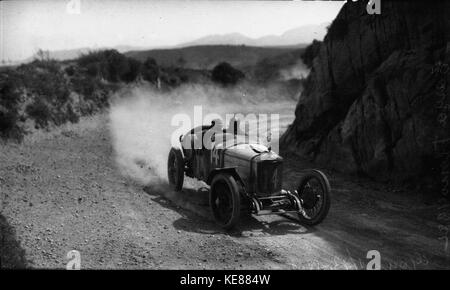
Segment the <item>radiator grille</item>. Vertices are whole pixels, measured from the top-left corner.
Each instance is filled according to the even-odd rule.
[[[280,191],[282,184],[282,163],[278,161],[272,161],[263,161],[258,163],[257,172],[257,188],[258,194],[263,195],[269,195]]]

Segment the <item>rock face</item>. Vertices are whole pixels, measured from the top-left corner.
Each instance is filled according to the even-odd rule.
[[[313,62],[312,68],[296,108],[296,119],[281,139],[281,148],[292,151],[343,172],[363,174],[376,179],[404,181],[438,177],[443,172],[441,166],[448,166],[449,141],[444,140],[450,138],[449,117],[450,99],[449,95],[450,71],[446,65],[450,59],[450,1],[437,2],[417,1],[382,1],[381,15],[369,15],[366,11],[366,0],[346,3],[330,27]]]

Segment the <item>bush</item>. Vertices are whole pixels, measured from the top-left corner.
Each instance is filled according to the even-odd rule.
[[[147,81],[152,83],[156,83],[161,74],[161,71],[159,67],[154,59],[149,57],[146,60],[143,64],[142,71],[142,75],[143,79]]]
[[[178,86],[182,84],[182,80],[176,75],[173,75],[169,73],[165,72],[161,74],[161,83],[162,83],[170,88],[171,87],[173,88]]]
[[[53,60],[45,61],[36,60],[31,63],[22,65],[17,69],[24,86],[28,92],[46,100],[48,102],[58,106],[61,105],[67,101],[70,94],[68,87],[68,83],[64,71],[59,63]]]
[[[112,86],[108,86],[107,84],[102,83],[99,79],[90,77],[85,75],[78,75],[71,80],[73,89],[75,92],[82,96],[84,101],[88,101],[95,105],[96,107],[101,108],[108,106],[108,92],[113,89]],[[94,112],[94,110],[87,112],[90,114]]]
[[[71,65],[71,66],[66,67],[65,70],[66,74],[71,77],[72,76],[74,76],[75,72],[75,67]]]
[[[35,101],[27,106],[25,110],[27,114],[35,120],[36,128],[44,128],[48,126],[48,123],[51,119],[51,112],[48,106],[42,100],[38,99],[35,100]]]
[[[183,69],[171,67],[172,68],[165,68],[161,70],[160,77],[161,82],[169,87],[173,88],[178,86],[188,81],[189,81],[189,77],[185,69]]]
[[[110,81],[122,81],[130,82],[139,77],[140,65],[139,61],[130,59],[115,51],[111,51],[90,53],[82,56],[75,61],[61,63],[46,57],[42,57],[31,62],[15,67],[5,68],[0,71],[0,138],[13,139],[22,139],[25,132],[23,123],[28,119],[34,120],[36,128],[46,128],[51,123],[58,125],[68,122],[78,122],[80,116],[93,113],[107,106],[109,94],[120,85]],[[70,99],[71,91],[79,94],[80,98]]]
[[[88,98],[92,97],[96,89],[97,85],[97,81],[94,79],[86,76],[78,75],[72,79],[71,82],[73,89],[75,92]]]
[[[101,67],[99,63],[90,63],[85,66],[85,67],[87,75],[93,78],[101,76]]]
[[[93,51],[82,55],[76,59],[76,61],[79,67],[85,68],[92,64],[97,64],[101,65],[105,67],[107,62],[105,54],[105,51]]]
[[[54,124],[58,126],[67,122],[75,123],[79,121],[79,117],[80,116],[75,113],[71,104],[69,104],[63,108],[60,108],[52,114],[52,120]]]
[[[66,120],[70,121],[72,123],[77,123],[79,120],[79,115],[76,114],[73,109],[72,105],[68,104],[66,112]]]
[[[230,64],[226,62],[222,62],[213,68],[211,77],[213,81],[221,84],[225,86],[229,85],[233,85],[245,77],[244,73],[237,69],[233,68]]]
[[[19,117],[16,111],[5,112],[0,110],[0,137],[7,139],[16,139],[14,140],[20,141],[23,139],[24,131],[18,124],[18,121]]]
[[[90,76],[102,78],[110,82],[116,83],[120,81],[129,81],[135,80],[138,74],[137,67],[138,69],[137,63],[128,58],[116,50],[111,49],[111,50],[96,51],[81,55],[77,60],[78,65],[84,68]]]
[[[129,64],[127,58],[116,50],[109,50],[105,51],[105,53],[106,58],[107,62],[107,68],[108,74],[106,78],[109,81],[115,83],[120,82],[118,81],[123,80],[123,76],[129,73]]]
[[[24,132],[22,128],[18,124],[20,117],[18,112],[20,100],[20,92],[19,90],[20,82],[15,71],[8,70],[0,74],[0,137],[8,139],[15,139],[18,141],[22,140]]]
[[[8,71],[0,74],[0,105],[9,110],[13,110],[17,109],[20,99],[20,94],[18,89],[20,85],[20,82],[16,73],[12,71]]]
[[[128,64],[128,72],[122,75],[121,77],[123,81],[129,83],[135,81],[137,79],[141,72],[141,64],[139,61],[132,58],[127,58]]]

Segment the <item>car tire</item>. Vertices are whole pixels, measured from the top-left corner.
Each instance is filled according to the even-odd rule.
[[[314,216],[309,217],[305,217],[302,213],[298,213],[298,217],[301,224],[308,226],[313,226],[318,224],[322,222],[327,215],[330,207],[330,195],[331,189],[330,184],[325,174],[318,170],[308,170],[301,180],[299,185],[297,189],[297,196],[301,201],[306,213],[310,211],[315,213]],[[308,185],[311,181],[315,181],[318,189],[320,189],[320,194],[316,191],[313,190],[313,193],[306,193],[306,190],[310,190],[307,186],[313,187]],[[316,204],[320,199],[321,203],[317,209],[315,208]],[[307,194],[311,195],[313,197],[306,197]]]
[[[168,178],[169,184],[173,190],[177,191],[181,191],[181,190],[183,186],[184,178],[184,160],[180,149],[175,148],[171,148],[168,158]]]
[[[216,222],[223,228],[228,230],[233,228],[239,220],[241,211],[241,199],[238,185],[234,177],[228,173],[219,173],[212,179],[210,194],[210,206]]]

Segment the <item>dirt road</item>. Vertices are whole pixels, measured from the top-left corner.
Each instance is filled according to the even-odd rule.
[[[62,129],[55,133],[38,137],[21,145],[13,144],[0,145],[1,232],[0,267],[66,268],[68,251],[77,250],[81,255],[81,268],[88,269],[162,269],[343,269],[365,268],[369,260],[365,257],[370,249],[381,253],[381,268],[386,269],[407,268],[411,269],[450,268],[450,249],[445,249],[447,234],[444,227],[449,225],[449,208],[405,192],[394,192],[388,187],[362,180],[351,179],[327,171],[333,188],[331,211],[323,224],[313,228],[302,227],[292,220],[277,216],[246,218],[234,232],[225,232],[215,225],[207,207],[207,190],[187,187],[182,193],[176,194],[159,187],[142,187],[121,176],[116,168],[105,117],[93,120],[86,120],[70,129]],[[301,170],[310,165],[291,156],[286,162],[285,171],[286,187],[291,186],[301,174]]]

